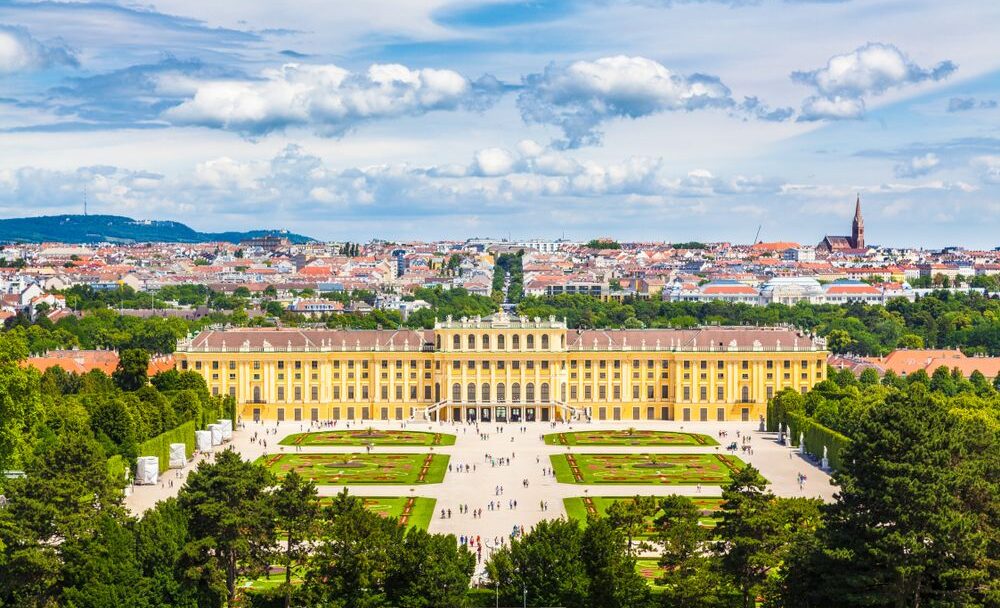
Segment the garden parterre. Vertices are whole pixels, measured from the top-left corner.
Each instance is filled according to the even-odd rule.
[[[731,480],[731,473],[745,466],[742,460],[734,456],[712,453],[708,454],[559,454],[550,456],[557,479],[560,483],[593,484],[628,484],[725,485]]]
[[[279,454],[262,457],[260,461],[279,477],[292,470],[320,485],[383,484],[418,484],[439,483],[443,480],[450,456],[438,454],[373,454],[367,453],[327,454],[298,454]]]

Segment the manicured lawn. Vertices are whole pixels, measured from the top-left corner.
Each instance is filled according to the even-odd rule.
[[[283,445],[326,446],[363,446],[367,445],[384,446],[449,446],[455,444],[455,436],[451,434],[416,431],[385,430],[369,429],[357,429],[355,430],[338,430],[293,434],[282,439],[279,443]]]
[[[663,569],[658,565],[658,559],[636,559],[636,569],[641,576],[643,576],[654,590],[662,588],[655,583],[656,579],[663,575]]]
[[[731,471],[740,469],[746,465],[736,456],[717,454],[560,454],[550,456],[557,479],[560,483],[605,484],[626,484],[723,485],[729,483]]]
[[[608,508],[615,502],[633,500],[628,497],[596,497],[576,497],[563,499],[568,517],[578,521],[585,525],[589,514],[593,513],[604,516]],[[690,497],[701,512],[700,525],[713,528],[718,522],[718,512],[722,505],[723,499],[715,497]],[[653,521],[663,513],[658,511],[654,516],[647,518],[647,533],[641,536],[647,537],[653,534]]]
[[[402,524],[409,528],[419,528],[426,531],[433,516],[436,498],[416,497],[411,498],[405,497],[360,497],[364,502],[365,508],[384,517],[400,518]],[[402,521],[407,504],[410,510],[406,514],[406,521]]]
[[[295,470],[304,477],[320,485],[384,484],[414,484],[441,483],[450,457],[439,454],[377,454],[351,453],[347,454],[275,454],[258,460],[279,477],[291,470]]]
[[[587,446],[616,445],[643,446],[713,446],[718,445],[717,441],[708,435],[682,432],[625,429],[623,430],[608,430],[586,431],[548,434],[544,438],[546,444],[551,445]]]

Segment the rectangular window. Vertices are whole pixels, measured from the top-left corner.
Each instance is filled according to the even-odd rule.
[[[315,386],[311,386],[311,400],[315,402],[319,400],[319,387]]]
[[[707,395],[708,391],[707,387],[703,386],[702,386],[699,391],[700,401],[704,402],[708,399]]]
[[[285,387],[281,386],[277,387],[277,400],[280,401],[284,401],[285,399]]]
[[[662,385],[661,388],[661,398],[664,399],[668,399],[669,397],[669,387],[666,385]]]
[[[717,408],[717,421],[724,421],[725,419],[725,409],[720,407],[721,408]]]
[[[683,400],[686,401],[690,401],[691,397],[690,391],[690,387],[684,387],[683,390]]]

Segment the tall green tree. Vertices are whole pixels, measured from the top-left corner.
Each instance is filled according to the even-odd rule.
[[[288,608],[291,604],[293,588],[292,583],[292,575],[294,570],[304,565],[309,555],[311,544],[319,529],[320,507],[315,483],[303,478],[294,469],[284,477],[272,495],[270,507],[276,527],[280,532],[285,546],[278,550],[279,563],[285,568],[285,581],[283,585],[284,605]]]
[[[657,583],[663,587],[660,597],[660,604],[665,608],[682,606],[686,608],[710,608],[723,605],[723,599],[733,595],[732,588],[726,584],[719,570],[718,559],[709,549],[712,535],[710,529],[700,524],[701,512],[688,496],[672,495],[663,499],[660,504],[661,514],[655,522],[657,531],[656,538],[661,548],[659,563],[664,573]]]
[[[27,447],[26,438],[30,436],[30,428],[37,423],[41,414],[40,377],[37,371],[32,368],[24,368],[19,364],[28,357],[27,345],[23,339],[9,334],[0,334],[0,472],[5,471],[20,463]]]
[[[470,581],[475,569],[476,558],[466,547],[458,545],[457,540],[453,535],[430,534],[420,529],[412,528],[406,533],[398,558],[392,565],[387,581],[387,601],[389,606],[406,606],[412,608],[461,607],[467,605],[467,598]]]
[[[770,578],[778,574],[793,538],[800,534],[813,534],[820,522],[818,500],[796,499],[778,499],[766,488],[767,482],[753,466],[748,466],[733,474],[732,481],[723,491],[722,520],[717,528],[714,549],[719,558],[720,569],[736,589],[739,595],[738,605],[744,608],[755,608],[758,598],[766,595]]]
[[[636,570],[636,563],[629,540],[621,529],[615,527],[609,518],[591,518],[583,534],[581,556],[589,581],[586,605],[595,608],[641,608],[650,604],[650,586]]]
[[[583,533],[576,521],[554,520],[543,520],[524,536],[511,541],[510,545],[494,552],[485,567],[491,583],[498,586],[501,604],[510,606],[519,605],[527,597],[530,606],[564,606],[571,608],[586,606],[590,585],[586,567],[581,557],[583,546]]]
[[[112,377],[116,385],[124,391],[135,391],[146,385],[148,381],[149,353],[144,349],[132,348],[120,352],[119,361]]]
[[[254,577],[265,573],[276,540],[274,519],[269,511],[269,489],[274,483],[274,477],[260,465],[244,461],[232,449],[217,453],[214,463],[202,462],[196,471],[191,474],[178,496],[179,505],[187,517],[190,549],[196,554],[211,555],[215,566],[224,576],[229,606],[235,606],[237,598],[237,584],[240,577]]]
[[[840,488],[836,502],[825,509],[826,524],[819,534],[820,542],[803,571],[821,574],[825,584],[811,587],[795,580],[790,587],[799,594],[794,600],[801,606],[869,606],[903,608],[995,605],[1000,595],[997,561],[997,502],[998,490],[997,431],[980,420],[962,425],[949,411],[946,402],[929,394],[921,382],[875,406],[860,426],[833,480]]]
[[[346,489],[326,508],[319,542],[314,550],[305,582],[305,589],[311,604],[338,607],[374,608],[387,605],[389,595],[388,582],[393,566],[399,559],[403,538],[403,529],[393,520],[381,517],[367,510],[360,499],[347,493]]]

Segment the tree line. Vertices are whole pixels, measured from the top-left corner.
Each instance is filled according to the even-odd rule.
[[[828,346],[833,352],[880,356],[899,348],[960,348],[968,354],[1000,355],[1000,301],[976,293],[964,294],[936,292],[911,302],[899,297],[882,306],[854,303],[845,305],[800,303],[793,305],[773,304],[761,306],[724,302],[665,302],[658,299],[627,298],[623,301],[604,301],[587,295],[567,294],[550,297],[527,297],[519,303],[518,313],[528,316],[566,318],[571,328],[675,327],[687,328],[703,325],[761,325],[790,324],[827,338]]]

